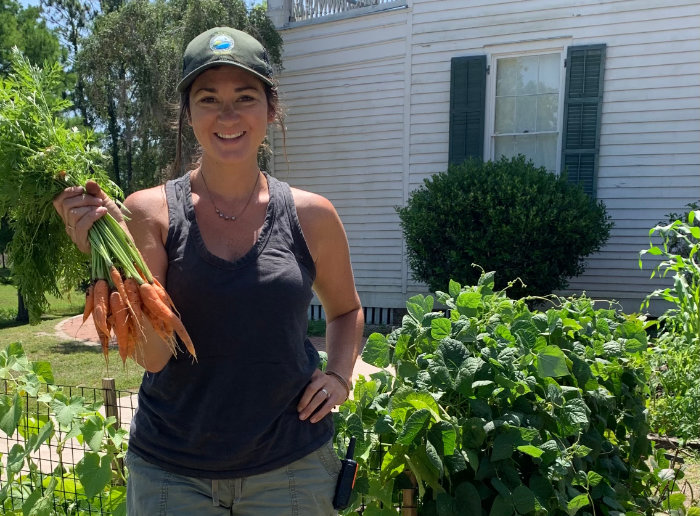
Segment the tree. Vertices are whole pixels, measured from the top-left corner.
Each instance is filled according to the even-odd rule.
[[[78,57],[78,68],[85,81],[85,92],[99,123],[106,131],[112,159],[113,178],[126,193],[162,182],[167,175],[175,153],[175,135],[173,124],[177,102],[175,87],[179,79],[182,53],[188,41],[201,32],[211,27],[226,25],[250,31],[268,47],[272,62],[280,66],[282,41],[261,5],[249,11],[242,0],[134,0],[96,18],[93,32],[83,42]],[[184,154],[186,159],[196,153],[194,137],[188,135]]]
[[[83,1],[79,0],[41,0],[41,4],[48,19],[57,29],[69,52],[68,60],[70,64],[69,72],[75,81],[75,85],[70,94],[74,107],[80,115],[82,122],[86,127],[90,127],[91,123],[84,91],[84,82],[81,74],[75,67],[75,57],[79,52],[81,38],[86,35],[92,21],[97,14],[99,10],[90,0]]]
[[[45,21],[40,18],[41,8],[34,6],[24,8],[14,0],[0,0],[0,75],[6,75],[9,66],[11,51],[15,46],[33,63],[39,65],[46,61],[56,62],[63,56],[57,35],[47,27]]]

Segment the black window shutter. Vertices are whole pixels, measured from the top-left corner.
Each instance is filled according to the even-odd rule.
[[[452,57],[451,69],[450,114],[449,137],[449,164],[459,164],[470,157],[483,158],[485,104],[486,56]]]
[[[564,106],[562,147],[562,170],[566,171],[569,182],[580,184],[586,193],[595,198],[597,185],[598,157],[600,134],[600,123],[602,104],[605,56],[606,44],[574,46],[568,47],[567,56],[566,79]]]

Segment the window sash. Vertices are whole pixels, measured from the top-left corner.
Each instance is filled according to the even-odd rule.
[[[547,168],[558,174],[561,169],[561,155],[565,77],[564,61],[565,57],[565,44],[561,46],[537,48],[529,45],[527,51],[498,52],[497,48],[489,54],[490,72],[487,81],[487,91],[486,106],[487,110],[485,140],[485,156],[489,159],[497,159],[497,147],[502,148],[503,137],[534,136],[541,135],[545,137],[551,135],[556,135],[556,148],[551,147],[551,140],[548,144],[550,155],[546,164]],[[507,95],[497,95],[497,93],[509,93],[513,92],[502,79],[500,88],[498,82],[498,65],[504,63],[513,64],[517,63],[516,59],[530,59],[553,54],[557,54],[558,76],[557,81],[547,80],[544,88],[540,87],[539,91],[535,90],[530,86],[529,92],[522,91],[519,97]],[[535,110],[535,126],[524,131],[522,126],[508,127],[504,131],[504,126],[496,127],[497,105],[497,100],[507,98],[543,97],[547,95],[556,105],[556,115],[554,119],[546,114],[546,110],[540,110],[540,125],[537,127],[537,110]],[[556,100],[551,98],[554,87],[553,82],[557,82]],[[550,68],[554,65],[554,61],[549,64]],[[528,156],[534,160],[535,156]]]

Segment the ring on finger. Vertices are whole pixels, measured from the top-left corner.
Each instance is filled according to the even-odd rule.
[[[324,388],[323,388],[318,392],[322,392],[326,395],[325,396],[327,400],[330,396],[330,393]]]

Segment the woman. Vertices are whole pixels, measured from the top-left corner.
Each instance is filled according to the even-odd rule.
[[[339,464],[332,447],[333,428],[331,410],[349,397],[351,375],[360,346],[364,318],[352,275],[346,236],[334,207],[324,197],[290,187],[258,170],[257,155],[269,124],[279,119],[277,91],[265,49],[250,35],[221,26],[194,37],[185,51],[182,79],[176,88],[181,94],[181,124],[189,122],[202,149],[198,168],[161,186],[134,193],[124,201],[131,214],[127,226],[153,274],[166,286],[195,345],[197,361],[186,353],[174,358],[152,328],[147,328],[147,343],[135,358],[146,370],[139,394],[139,408],[132,423],[126,463],[129,469],[128,508],[129,515],[180,514],[310,515],[333,514],[332,501]],[[108,212],[123,222],[117,206],[92,182],[85,188],[69,188],[56,198],[55,205],[66,224],[66,230],[82,251],[89,252],[87,232],[94,221]],[[325,374],[318,369],[319,356],[306,337],[307,311],[314,290],[326,313],[328,362]]]

